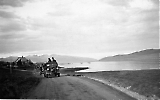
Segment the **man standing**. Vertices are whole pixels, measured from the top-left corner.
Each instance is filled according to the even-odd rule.
[[[57,64],[58,67],[58,64],[56,60],[55,60],[53,56],[52,59],[53,64]]]
[[[48,62],[52,62],[50,58],[48,58]]]

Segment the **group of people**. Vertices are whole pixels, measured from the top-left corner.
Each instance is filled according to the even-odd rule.
[[[52,57],[52,61],[49,57],[48,59],[48,63],[50,63],[57,64],[58,66],[58,64],[56,60],[55,61],[54,57]]]
[[[51,64],[56,67],[55,68],[59,67],[58,66],[58,63],[57,62],[54,58],[53,56],[51,61],[51,58],[48,58],[48,62],[44,64],[43,63],[41,67],[40,68],[40,72],[41,70],[40,75],[41,75],[43,71],[47,68],[47,64]]]

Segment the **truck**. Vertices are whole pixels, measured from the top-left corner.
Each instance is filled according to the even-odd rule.
[[[58,64],[55,60],[53,61],[49,61],[43,65],[42,64],[40,75],[43,74],[45,78],[46,76],[46,78],[53,77],[60,77],[60,73]]]
[[[47,63],[42,66],[43,67],[41,73],[41,74],[45,75],[43,76],[47,78],[52,77],[60,77],[59,67],[56,65],[51,63]]]

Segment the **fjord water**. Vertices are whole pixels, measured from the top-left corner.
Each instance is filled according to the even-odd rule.
[[[72,63],[66,64],[63,66],[67,68],[72,67],[89,67],[89,69],[79,71],[82,72],[88,72],[103,71],[110,71],[125,70],[134,70],[149,69],[156,69],[160,68],[159,66],[159,62],[155,61],[157,62],[148,62],[144,61],[146,62],[138,61],[119,61],[115,62],[117,61],[114,61],[110,62],[93,62],[77,63]]]

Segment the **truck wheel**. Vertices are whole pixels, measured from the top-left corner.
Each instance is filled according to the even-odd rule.
[[[47,78],[49,78],[49,75],[47,73]]]
[[[44,74],[44,77],[46,77],[46,74]]]
[[[58,73],[58,77],[60,77],[60,73]]]
[[[48,75],[46,74],[43,75],[47,78],[48,78]]]

